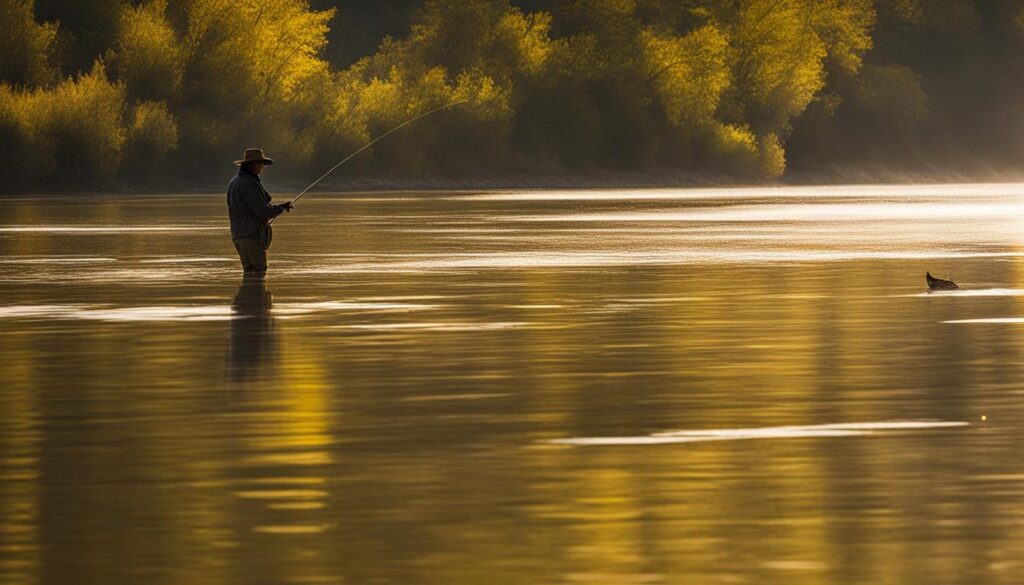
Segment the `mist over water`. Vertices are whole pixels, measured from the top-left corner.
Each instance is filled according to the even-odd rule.
[[[0,388],[0,583],[480,583],[751,583],[1018,583],[1024,579],[1022,462],[1024,350],[1024,186],[1014,184],[616,191],[310,194],[276,223],[268,277],[243,280],[229,237],[222,195],[9,200],[0,227],[0,342],[7,370]],[[960,283],[958,291],[927,293],[924,272]]]

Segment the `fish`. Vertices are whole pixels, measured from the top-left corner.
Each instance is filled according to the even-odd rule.
[[[929,291],[944,290],[955,290],[960,288],[957,284],[950,280],[945,280],[933,277],[930,272],[926,272],[926,280],[929,290]]]

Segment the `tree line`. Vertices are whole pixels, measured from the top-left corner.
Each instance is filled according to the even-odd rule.
[[[825,172],[837,166],[884,165],[897,170],[948,168],[964,171],[1015,168],[1024,156],[1024,7],[1016,0],[386,0],[371,3],[285,0],[240,3],[230,0],[0,0],[0,151],[8,166],[3,189],[100,185],[115,180],[143,185],[185,175],[194,180],[223,180],[226,164],[248,146],[260,146],[283,161],[285,173],[298,177],[331,166],[339,157],[413,115],[460,99],[469,102],[407,130],[352,163],[348,174],[397,177],[475,177],[514,173],[584,173],[595,170],[712,174],[744,181],[772,180],[792,172]]]

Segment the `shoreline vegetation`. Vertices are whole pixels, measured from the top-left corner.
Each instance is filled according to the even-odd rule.
[[[207,190],[230,179],[230,162],[251,146],[284,163],[272,181],[290,186],[305,183],[374,137],[418,114],[460,100],[466,103],[411,125],[352,160],[331,184],[340,189],[618,187],[960,181],[1001,175],[988,169],[1024,169],[1024,6],[1017,0],[388,0],[363,5],[325,0],[265,0],[252,4],[226,0],[0,0],[0,32],[6,40],[0,61],[0,153],[6,169],[0,193]]]

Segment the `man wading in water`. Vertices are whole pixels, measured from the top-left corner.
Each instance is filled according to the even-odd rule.
[[[238,173],[229,184],[227,192],[227,201],[232,239],[246,274],[264,274],[267,269],[267,251],[272,240],[271,220],[285,211],[290,211],[294,208],[290,201],[280,204],[271,204],[271,197],[261,184],[260,176],[265,166],[273,164],[273,160],[266,157],[261,149],[247,149],[244,153],[243,159],[235,162],[240,168]]]

